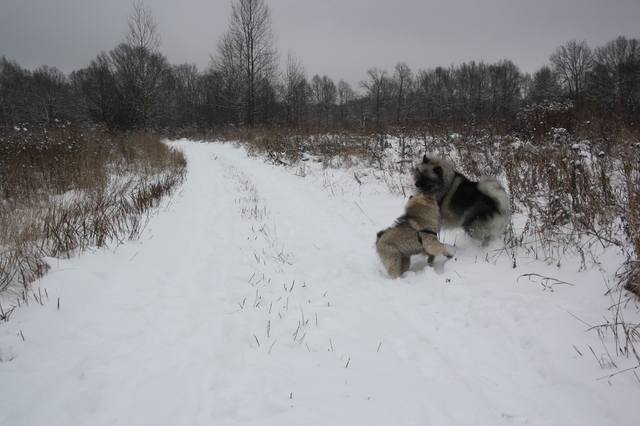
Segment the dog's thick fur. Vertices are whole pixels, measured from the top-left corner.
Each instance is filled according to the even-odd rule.
[[[442,228],[463,227],[471,237],[480,241],[485,245],[495,238],[503,234],[510,219],[509,199],[505,190],[495,178],[485,178],[476,182],[470,180],[456,171],[450,162],[436,158],[430,158],[425,155],[421,163],[415,168],[414,173],[415,184],[419,192],[434,194],[440,207],[441,221]]]
[[[430,264],[435,256],[442,255],[450,258],[452,256],[445,245],[438,241],[437,234],[439,227],[439,209],[436,201],[433,197],[426,194],[418,194],[410,197],[405,207],[405,214],[397,219],[393,226],[377,233],[376,248],[379,256],[389,275],[393,278],[398,278],[410,268],[410,256],[423,253],[428,255]]]

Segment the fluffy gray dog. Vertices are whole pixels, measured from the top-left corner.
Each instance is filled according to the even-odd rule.
[[[462,227],[471,237],[480,241],[485,245],[490,241],[503,233],[510,219],[510,208],[508,194],[495,178],[485,178],[478,181],[472,181],[456,171],[451,163],[442,159],[428,157],[424,155],[421,163],[414,169],[414,178],[416,187],[419,192],[430,194],[434,194],[440,207],[441,223],[443,228]]]
[[[379,256],[389,275],[393,278],[399,277],[410,268],[410,256],[418,254],[428,254],[430,264],[435,256],[442,255],[450,258],[452,256],[445,245],[438,241],[437,235],[440,221],[438,205],[432,196],[425,194],[418,194],[410,197],[405,207],[405,214],[397,219],[394,225],[377,233],[376,248]]]

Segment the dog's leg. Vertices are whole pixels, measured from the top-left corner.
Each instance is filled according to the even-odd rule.
[[[444,256],[450,259],[454,256],[449,252],[448,247],[439,241],[433,236],[429,236],[431,237],[423,238],[423,246],[424,250],[429,257],[430,264],[433,262],[432,258],[436,256]]]
[[[401,270],[400,275],[401,275],[408,270],[409,270],[410,266],[410,256],[402,256],[401,259]]]
[[[490,223],[476,219],[466,221],[463,225],[463,227],[466,233],[475,240],[480,242],[482,247],[487,247],[493,239]]]
[[[378,243],[376,248],[381,261],[391,278],[398,278],[403,272],[402,254],[398,249],[392,246],[386,244],[382,244]]]
[[[386,259],[385,265],[389,274],[391,278],[398,278],[402,275],[403,271],[403,259],[401,253],[394,253],[393,255]]]

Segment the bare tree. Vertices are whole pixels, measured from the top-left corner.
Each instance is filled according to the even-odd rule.
[[[212,59],[212,68],[220,79],[219,98],[220,103],[219,108],[225,112],[225,116],[237,124],[241,124],[243,109],[244,78],[241,74],[242,70],[242,60],[241,55],[233,36],[229,30],[222,37],[218,43],[217,54]]]
[[[337,91],[336,86],[332,79],[325,75],[322,79],[322,104],[324,112],[326,125],[328,128],[330,120],[331,113],[335,106],[337,97]]]
[[[121,119],[119,112],[123,104],[121,98],[115,76],[112,70],[110,56],[103,52],[96,57],[87,68],[75,71],[71,75],[71,80],[75,91],[82,96],[83,103],[89,118],[95,122],[107,124],[110,127],[118,126]]]
[[[568,91],[572,99],[578,101],[583,95],[586,87],[587,75],[593,64],[593,56],[591,50],[585,41],[578,42],[574,40],[568,42],[564,45],[557,48],[555,52],[551,55],[550,59],[555,71],[559,76],[562,83]]]
[[[102,53],[86,68],[73,73],[71,79],[75,92],[82,95],[87,115],[95,121],[105,123],[111,127],[130,128],[154,126],[159,124],[167,125],[166,117],[172,101],[165,102],[170,86],[171,69],[166,59],[159,51],[160,39],[158,28],[149,8],[145,6],[142,0],[135,0],[128,22],[128,32],[124,35],[125,42],[121,43],[108,53]]]
[[[484,62],[479,62],[472,61],[465,62],[456,68],[455,74],[455,81],[457,85],[456,96],[456,100],[460,108],[459,113],[461,114],[458,118],[465,120],[472,120],[483,117],[488,109],[491,94],[490,92],[491,84],[488,67]]]
[[[145,127],[151,124],[159,115],[161,109],[160,100],[163,86],[170,74],[170,69],[166,59],[158,50],[160,41],[157,25],[152,16],[150,9],[145,6],[142,0],[134,0],[133,9],[129,18],[129,32],[125,35],[126,43],[122,43],[110,52],[110,61],[118,87],[123,107],[119,120],[121,127]]]
[[[561,93],[561,88],[558,82],[557,76],[548,66],[544,66],[534,73],[531,83],[528,95],[529,100],[533,102],[538,102],[553,101],[557,100]]]
[[[360,85],[369,92],[367,93],[373,108],[373,114],[375,118],[376,127],[379,127],[381,123],[381,114],[388,94],[389,84],[388,78],[385,71],[375,68],[373,68],[367,71],[368,79],[369,80],[361,81]]]
[[[0,125],[13,125],[23,121],[28,121],[30,114],[28,108],[28,103],[30,79],[30,73],[18,65],[15,61],[11,61],[2,56],[0,58]]]
[[[349,83],[348,83],[343,80],[339,80],[337,87],[338,104],[339,114],[339,120],[343,126],[349,117],[348,110],[349,106],[356,98],[356,94]]]
[[[177,126],[195,126],[197,121],[199,109],[204,102],[203,97],[200,75],[195,64],[184,64],[172,66],[169,90],[169,99],[165,102],[166,106],[170,108],[169,119]]]
[[[163,86],[170,73],[170,69],[165,57],[159,53],[151,53],[147,51],[132,47],[126,44],[121,44],[111,51],[109,55],[121,100],[124,108],[129,111],[122,114],[121,127],[146,127],[154,122],[161,108],[161,97]]]
[[[125,39],[126,43],[133,47],[150,52],[154,52],[158,51],[160,44],[160,37],[157,25],[153,17],[149,8],[144,4],[143,0],[134,0],[132,12],[128,20],[128,32]]]
[[[615,74],[626,64],[630,63],[635,64],[640,62],[640,40],[636,39],[629,39],[621,36],[615,40],[608,42],[605,46],[596,48],[594,56],[596,61],[606,66],[611,74]]]
[[[413,75],[409,66],[406,63],[402,62],[396,65],[393,79],[395,99],[395,120],[396,124],[400,124],[401,120],[406,118],[406,104],[407,94],[413,83]]]
[[[259,84],[263,86],[272,80],[276,70],[276,54],[271,26],[271,15],[265,0],[236,0],[232,5],[232,11],[229,28],[221,41],[215,61],[216,65],[227,71],[233,70],[234,74],[239,77],[242,93],[241,102],[244,108],[245,123],[252,127],[255,123],[257,89]]]
[[[33,86],[35,99],[39,105],[38,112],[39,122],[48,125],[52,125],[56,119],[62,118],[62,113],[66,103],[65,101],[69,94],[67,78],[61,71],[54,67],[42,65],[33,72]]]
[[[592,85],[599,94],[611,94],[615,105],[622,111],[633,114],[640,111],[640,40],[623,37],[618,37],[617,39],[608,43],[604,46],[596,49],[594,73]],[[601,98],[600,102],[606,100]]]
[[[491,92],[490,101],[492,118],[509,119],[516,115],[522,99],[522,90],[523,78],[517,66],[512,62],[508,60],[503,60],[488,66],[488,70],[490,78]]]
[[[311,99],[313,103],[314,107],[314,113],[316,121],[316,125],[319,127],[321,122],[322,112],[322,78],[317,74],[312,77],[310,83],[310,87]]]
[[[327,76],[320,77],[319,75],[315,75],[311,81],[311,90],[313,101],[316,107],[316,114],[318,127],[324,117],[325,126],[329,126],[331,114],[336,102],[337,96],[337,90],[334,82]]]
[[[299,126],[304,116],[307,103],[308,93],[308,84],[306,80],[306,73],[304,67],[300,61],[290,52],[287,58],[286,68],[284,73],[283,92],[282,96],[284,103],[287,123],[294,126]]]
[[[422,115],[428,120],[440,119],[447,117],[451,118],[454,113],[455,93],[457,89],[454,78],[455,71],[453,67],[448,68],[438,67],[434,69],[423,70],[418,73],[418,96],[420,100],[420,107]]]

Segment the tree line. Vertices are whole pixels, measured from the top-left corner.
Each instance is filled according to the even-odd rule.
[[[124,129],[148,128],[161,129],[201,129],[264,126],[323,129],[352,128],[377,129],[388,125],[413,126],[429,123],[512,123],[523,111],[569,109],[594,116],[634,123],[640,114],[640,40],[621,37],[593,49],[584,41],[569,41],[551,53],[549,63],[532,74],[523,73],[510,59],[489,63],[472,61],[456,65],[414,71],[402,61],[392,71],[370,68],[356,88],[343,80],[335,81],[328,76],[309,76],[302,62],[291,52],[281,66],[276,52],[269,8],[264,0],[234,0],[228,30],[219,41],[210,66],[201,72],[194,64],[171,65],[161,52],[159,31],[150,11],[140,0],[135,0],[129,20],[129,29],[124,41],[108,52],[102,52],[86,67],[66,75],[56,68],[42,65],[31,72],[5,57],[0,57],[0,126],[36,125],[49,126],[67,122]]]

